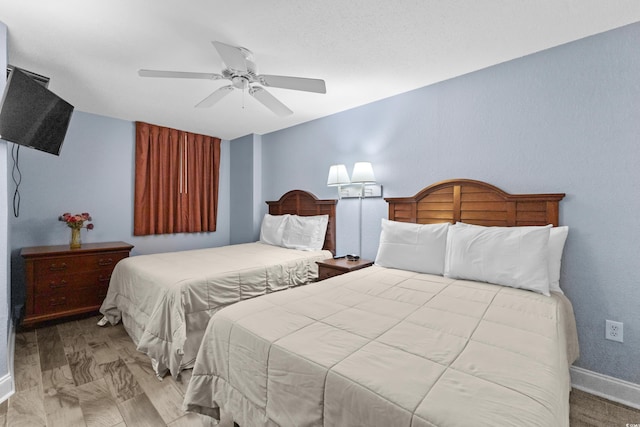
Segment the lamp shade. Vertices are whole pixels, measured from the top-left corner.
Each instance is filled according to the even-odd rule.
[[[351,179],[351,183],[372,184],[376,182],[371,162],[358,162],[355,163]]]
[[[327,186],[333,186],[346,185],[350,183],[346,167],[343,163],[338,165],[332,165],[330,168],[328,177],[327,182]]]

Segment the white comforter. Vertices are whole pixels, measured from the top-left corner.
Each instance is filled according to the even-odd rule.
[[[577,356],[575,322],[569,301],[557,294],[547,297],[527,291],[374,266],[286,292],[268,295],[225,308],[210,320],[184,400],[185,409],[219,417],[221,408],[243,427],[266,426],[431,426],[569,426],[569,366]]]
[[[253,297],[307,283],[317,277],[317,261],[332,257],[329,251],[301,251],[263,244],[258,242],[205,249],[130,257],[119,262],[113,271],[108,292],[100,310],[113,325],[122,320],[127,331],[140,350],[150,356],[158,375],[162,376],[168,370],[176,377],[182,369],[192,366],[205,329],[211,315],[222,307]]]

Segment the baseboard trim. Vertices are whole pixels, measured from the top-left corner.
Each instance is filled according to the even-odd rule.
[[[12,395],[14,394],[14,386],[13,379],[11,374],[5,374],[0,380],[0,402],[4,402],[6,400]]]
[[[640,410],[640,385],[591,371],[583,368],[572,366],[570,369],[572,385],[575,388],[609,400],[623,404]]]

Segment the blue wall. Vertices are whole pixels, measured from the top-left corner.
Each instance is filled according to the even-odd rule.
[[[75,111],[59,157],[28,148],[20,148],[19,163],[22,174],[20,214],[18,218],[10,217],[12,261],[12,281],[15,299],[20,300],[24,291],[24,265],[19,253],[22,247],[46,245],[68,244],[71,230],[58,220],[58,216],[65,212],[77,213],[89,212],[92,216],[95,227],[92,231],[82,230],[82,242],[124,241],[135,245],[131,255],[219,246],[229,244],[229,141],[223,141],[221,145],[220,179],[219,184],[219,209],[216,232],[133,237],[133,205],[134,185],[135,125],[131,122]],[[11,193],[15,187],[10,184]]]
[[[11,219],[11,247],[16,250],[24,246],[30,246],[68,243],[70,231],[57,217],[64,212],[88,212],[92,214],[95,229],[82,231],[83,242],[125,241],[135,245],[132,255],[229,244],[229,176],[229,141],[223,141],[221,151],[219,212],[216,232],[133,237],[134,156],[135,150],[135,125],[131,122],[75,111],[59,157],[26,148],[21,149],[19,162],[22,173],[20,217]]]
[[[639,356],[640,352],[640,282],[637,268],[640,257],[640,227],[635,216],[640,210],[640,32],[640,24],[634,24],[368,105],[263,136],[263,199],[273,198],[292,188],[306,188],[321,197],[336,198],[336,190],[325,186],[330,164],[345,163],[350,173],[355,161],[371,161],[385,197],[412,195],[425,186],[448,178],[470,178],[486,181],[512,193],[565,192],[567,196],[561,203],[561,223],[571,226],[563,263],[561,286],[574,303],[582,354],[577,365],[586,369],[640,384]],[[358,199],[342,199],[337,206],[338,254],[358,250]],[[381,219],[387,216],[387,205],[382,199],[364,199],[363,255],[371,259],[376,253]],[[624,321],[624,344],[604,340],[604,319]]]
[[[8,155],[8,144],[4,141],[0,140],[0,182],[0,199],[5,207],[0,212],[0,402],[13,388],[8,374],[10,370],[8,364],[7,349],[12,347],[9,344],[12,339],[9,335],[10,318],[10,285],[9,241],[8,218],[9,211],[6,207],[8,200],[8,187],[7,183],[8,177],[7,173],[2,173],[2,169],[6,168]],[[0,21],[0,70],[5,70],[7,65],[7,26]],[[0,76],[0,94],[4,91],[6,80],[6,73],[2,72]]]
[[[261,171],[259,167],[261,160],[261,148],[260,143],[261,137],[257,135],[249,135],[235,139],[230,146],[230,171],[231,175],[230,198],[230,205],[233,211],[230,221],[230,244],[244,243],[257,240],[256,229],[259,229],[261,217],[260,218],[261,187],[260,183],[261,177]]]

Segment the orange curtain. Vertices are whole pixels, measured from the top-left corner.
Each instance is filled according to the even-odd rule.
[[[213,137],[186,132],[136,121],[136,158],[134,212],[134,235],[140,235],[216,231],[216,224],[220,150],[220,139]]]

